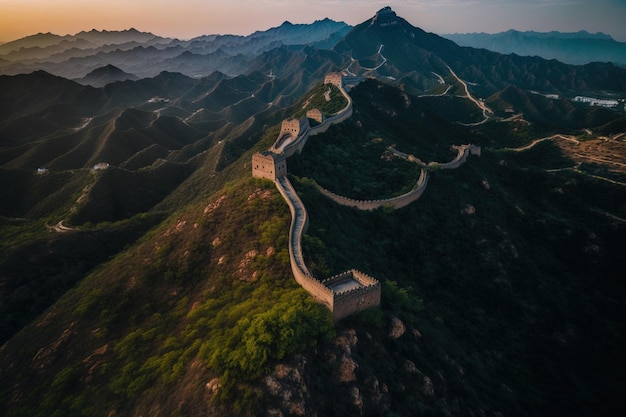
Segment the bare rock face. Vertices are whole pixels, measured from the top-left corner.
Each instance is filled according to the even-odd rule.
[[[219,378],[215,378],[211,380],[206,384],[206,387],[210,394],[216,394],[221,389],[222,385],[221,379]]]
[[[429,397],[433,397],[435,392],[434,389],[432,381],[429,376],[424,376],[423,379],[422,393],[426,396]]]
[[[470,215],[474,215],[476,213],[476,209],[473,205],[469,204],[467,204],[464,209],[463,209],[460,211],[464,214]]]
[[[31,367],[34,369],[42,369],[51,364],[54,360],[61,347],[67,342],[70,337],[76,334],[76,331],[73,329],[76,324],[75,320],[61,334],[56,341],[45,347],[39,349],[34,357],[33,356]]]
[[[345,357],[341,360],[338,372],[337,379],[341,382],[355,382],[357,379],[355,372],[358,367],[358,363],[350,357]]]
[[[395,317],[394,316],[391,320],[391,327],[389,333],[389,337],[394,338],[392,339],[397,339],[403,335],[406,331],[406,328],[403,322],[399,319]]]
[[[352,401],[354,406],[360,409],[362,409],[363,405],[363,398],[360,391],[358,387],[353,387],[351,391]]]
[[[309,391],[305,380],[303,376],[307,360],[304,356],[296,356],[293,362],[289,364],[283,363],[276,365],[271,375],[268,375],[263,381],[268,394],[273,397],[274,403],[268,414],[279,416],[288,415],[303,416],[307,415],[307,404],[310,400]]]
[[[352,348],[356,346],[358,342],[358,337],[357,339],[356,331],[352,329],[342,332],[335,340],[335,346],[339,347],[345,355],[351,355]]]
[[[406,360],[404,368],[406,371],[412,374],[416,374],[421,373],[414,363],[412,361],[408,360]]]

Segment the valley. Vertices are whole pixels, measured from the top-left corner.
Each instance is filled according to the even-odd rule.
[[[623,244],[626,227],[626,114],[622,109],[591,106],[573,97],[626,96],[626,70],[605,62],[578,66],[460,46],[408,23],[386,7],[354,28],[328,19],[308,25],[286,24],[247,36],[209,35],[184,42],[138,31],[86,32],[64,37],[38,35],[0,46],[0,223],[0,403],[6,416],[234,415],[317,416],[480,415],[491,416],[622,415],[624,403],[626,322]],[[310,277],[331,278],[330,291],[346,295],[373,279],[379,291],[379,306],[335,315],[320,296],[299,286]],[[252,178],[259,155],[277,160],[281,169],[262,167],[262,178]]]

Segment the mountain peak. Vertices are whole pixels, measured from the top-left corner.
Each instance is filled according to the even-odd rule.
[[[123,70],[111,64],[107,64],[107,65],[97,68],[90,72],[81,79],[76,79],[77,82],[84,85],[90,85],[94,87],[101,87],[107,84],[117,81],[134,80],[139,79],[135,75],[124,72]]]
[[[399,21],[397,14],[392,10],[390,6],[386,6],[379,10],[376,14],[372,20],[372,24],[376,24],[381,27],[385,27],[397,25]]]
[[[88,74],[107,73],[124,73],[124,71],[117,67],[111,64],[107,64],[106,66],[98,68],[94,70]]]

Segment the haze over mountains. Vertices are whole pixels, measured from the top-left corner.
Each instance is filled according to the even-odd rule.
[[[548,59],[556,59],[567,64],[581,65],[593,62],[612,62],[622,66],[626,66],[626,43],[616,41],[608,35],[601,33],[591,34],[585,31],[570,33],[550,32],[546,33],[536,32],[522,32],[514,30],[510,30],[505,32],[493,34],[480,33],[452,34],[443,35],[444,37],[453,41],[462,46],[467,46],[475,48],[482,48],[505,54],[513,53],[524,56],[538,56]]]
[[[607,62],[581,66],[466,47],[415,27],[387,8],[354,28],[326,19],[310,25],[286,24],[248,36],[214,35],[183,41],[136,32],[86,32],[65,38],[43,33],[0,47],[0,166],[0,403],[6,416],[95,415],[300,416],[485,415],[489,416],[620,415],[624,413],[626,318],[623,245],[626,228],[626,69]],[[336,323],[293,279],[289,261],[290,210],[272,182],[251,178],[251,156],[276,141],[282,119],[302,116],[311,105],[333,105],[324,77],[330,71],[343,71],[353,103],[352,117],[309,140],[302,153],[287,159],[289,175],[310,216],[302,256],[317,277],[328,277],[355,266],[382,281],[382,306]],[[403,208],[362,212],[327,200],[315,184],[347,197],[367,200],[395,197],[414,187],[420,169],[415,159],[430,167],[428,185],[421,199]],[[452,145],[479,144],[483,151],[455,170],[440,169],[457,154]],[[415,156],[413,161],[396,158],[390,148]]]
[[[124,71],[142,78],[154,76],[163,71],[175,71],[191,76],[207,75],[214,71],[220,71],[232,75],[239,75],[248,63],[260,54],[283,45],[308,45],[323,48],[331,48],[350,28],[344,23],[327,19],[308,25],[285,22],[281,26],[264,31],[259,31],[247,36],[223,35],[206,35],[186,41],[161,37],[148,33],[142,33],[132,29],[120,32],[95,31],[81,32],[72,36],[61,36],[50,34],[39,34],[0,45],[0,74],[15,74],[41,70],[70,79],[83,77],[89,72],[106,65],[113,65]]]

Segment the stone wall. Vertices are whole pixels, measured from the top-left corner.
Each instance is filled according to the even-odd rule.
[[[422,169],[418,180],[412,190],[402,195],[392,198],[377,200],[357,200],[335,194],[318,185],[317,186],[320,192],[337,203],[349,207],[354,207],[360,210],[369,211],[384,207],[390,207],[396,209],[401,208],[419,199],[426,189],[428,181],[428,170]]]
[[[333,320],[337,321],[350,315],[370,308],[379,306],[381,299],[381,285],[379,282],[376,284],[368,287],[360,288],[334,295],[332,313],[333,311]]]
[[[302,255],[301,238],[308,226],[308,215],[305,208],[287,177],[282,177],[277,179],[275,183],[279,191],[288,204],[292,217],[289,235],[290,261],[292,272],[296,281],[319,302],[323,304],[332,311],[334,320],[336,321],[360,311],[380,305],[381,293],[381,286],[377,279],[356,270],[351,270],[322,281],[317,280],[310,272],[306,266]],[[343,292],[335,292],[329,286],[349,279],[354,279],[360,283],[361,287]]]
[[[352,269],[323,281],[323,284],[331,288],[344,282],[352,280],[359,282],[360,287],[341,292],[333,291],[332,309],[333,315],[333,319],[337,321],[352,314],[380,305],[381,297],[381,285],[379,281],[372,277],[357,270]]]
[[[339,89],[347,100],[347,105],[340,111],[334,115],[325,119],[320,125],[310,128],[307,120],[306,129],[291,143],[283,148],[283,152],[286,157],[292,157],[296,152],[301,153],[310,136],[313,136],[327,131],[331,125],[341,123],[353,115],[353,106],[351,97],[347,94],[343,88]],[[282,134],[282,128],[281,133],[280,138]],[[278,145],[274,145],[275,148]]]
[[[289,118],[282,121],[281,127],[281,131],[279,136],[286,134],[290,134],[296,137],[304,132],[308,129],[309,125],[307,118],[295,119]]]
[[[341,89],[342,87],[343,89],[343,77],[341,73],[335,72],[331,72],[326,75],[324,80],[324,84],[332,84],[336,86]]]
[[[318,280],[311,274],[304,261],[301,240],[308,226],[308,215],[304,206],[286,175],[286,159],[297,151],[301,152],[307,141],[309,136],[324,132],[333,124],[340,123],[352,115],[352,100],[342,87],[341,74],[333,73],[326,79],[338,86],[348,102],[345,108],[333,116],[326,119],[319,125],[311,129],[307,119],[287,119],[282,122],[280,134],[272,147],[273,152],[267,151],[257,153],[252,156],[252,176],[271,179],[289,206],[292,218],[289,234],[289,251],[291,267],[295,280],[319,302],[327,306],[333,313],[333,319],[336,321],[356,312],[372,307],[380,305],[381,289],[380,283],[372,277],[355,270],[351,270],[323,282]],[[359,282],[360,287],[338,293],[327,285],[338,279],[353,279]],[[292,137],[292,142],[283,146]]]
[[[340,123],[352,116],[353,112],[353,103],[351,98],[344,89],[340,86],[340,90],[342,94],[346,99],[347,103],[345,107],[334,115],[325,119],[323,123],[310,129],[310,136],[326,132],[331,125]]]
[[[335,115],[324,120],[325,121],[321,124],[310,129],[310,134],[312,136],[326,132],[333,124],[337,124],[342,122],[352,116],[353,112],[352,107],[352,103],[348,103],[350,104],[341,112]]]
[[[286,158],[283,154],[277,154],[267,151],[255,153],[252,157],[252,176],[256,178],[264,178],[274,180],[279,177],[286,175],[287,171]]]
[[[333,307],[333,292],[321,282],[314,278],[304,263],[301,244],[301,237],[308,227],[308,215],[304,206],[287,177],[282,177],[275,182],[279,191],[289,206],[292,217],[289,235],[289,245],[290,261],[292,272],[296,281],[300,285],[306,290],[319,302],[325,305],[332,311]]]
[[[324,195],[339,204],[350,207],[354,207],[361,210],[368,211],[374,210],[383,207],[390,207],[396,209],[403,207],[419,199],[424,192],[428,182],[428,171],[422,167],[420,177],[412,190],[407,193],[400,196],[387,199],[375,200],[358,200],[338,195],[316,184],[319,191]],[[445,163],[438,163],[432,162],[427,165],[417,158],[412,155],[406,154],[399,151],[392,147],[388,149],[395,155],[430,169],[436,167],[440,169],[456,169],[462,165],[470,154],[480,156],[481,152],[481,147],[477,145],[469,144],[467,145],[453,146],[452,148],[457,150],[457,155],[452,161]]]
[[[457,150],[458,154],[452,161],[445,163],[439,164],[439,169],[455,169],[461,166],[466,160],[469,155],[475,155],[480,156],[481,152],[480,146],[470,144],[470,145],[451,146],[452,148]]]

